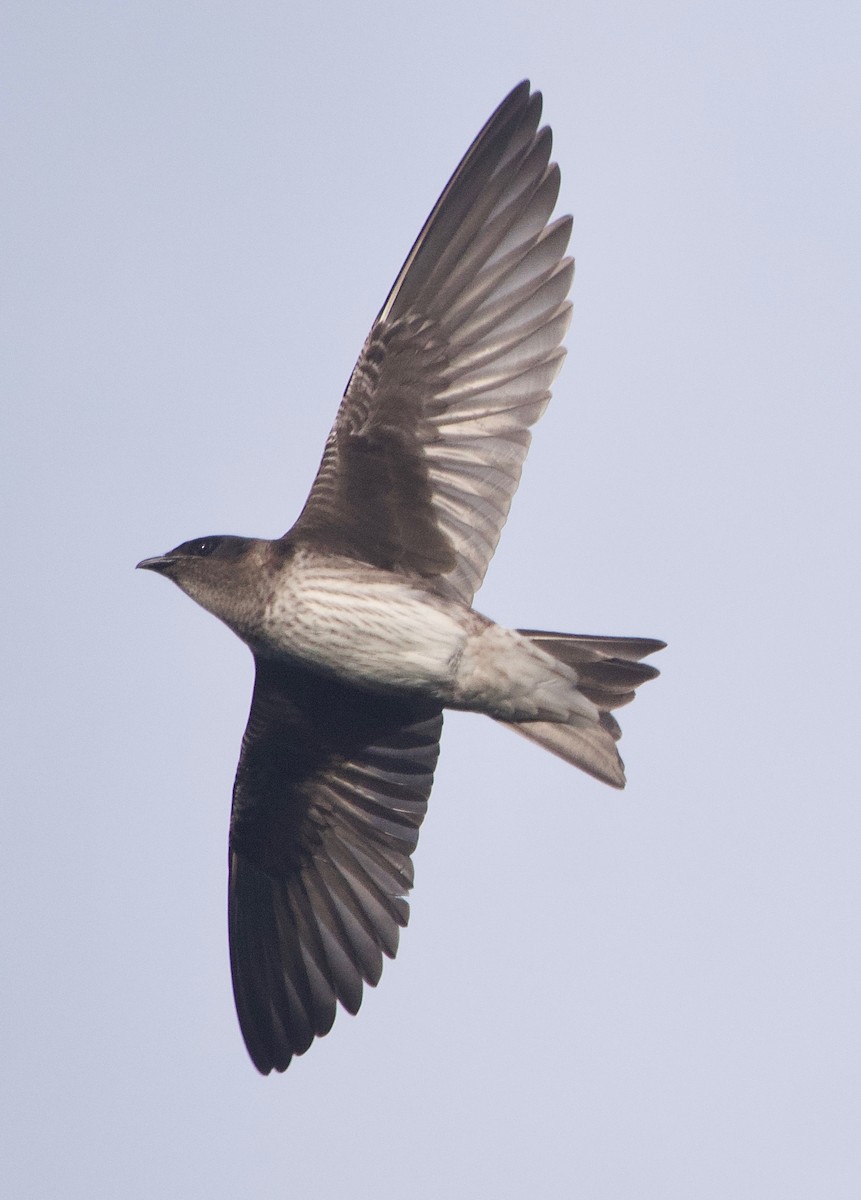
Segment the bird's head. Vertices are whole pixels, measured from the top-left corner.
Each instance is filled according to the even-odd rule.
[[[266,569],[269,543],[263,540],[226,535],[213,535],[185,542],[163,555],[144,559],[136,566],[168,577],[197,603],[223,621],[243,638],[250,636],[265,604],[265,585],[269,573]]]

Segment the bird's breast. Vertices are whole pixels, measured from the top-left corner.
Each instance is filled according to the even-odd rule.
[[[294,556],[277,580],[258,634],[259,648],[276,656],[297,660],[343,680],[375,690],[416,691],[446,702],[450,697],[458,663],[476,617],[470,610],[439,599],[408,579],[347,559],[301,551]]]

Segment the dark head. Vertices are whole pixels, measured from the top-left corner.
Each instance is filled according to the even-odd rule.
[[[186,541],[165,555],[145,559],[137,564],[138,568],[154,571],[169,578],[196,602],[223,621],[243,638],[249,637],[261,616],[265,605],[269,572],[267,568],[270,543],[264,540],[224,535],[215,535]]]

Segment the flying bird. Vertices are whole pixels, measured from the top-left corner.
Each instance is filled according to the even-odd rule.
[[[565,352],[561,345],[569,323],[573,262],[566,254],[572,218],[551,219],[560,183],[548,126],[539,128],[542,100],[526,80],[504,99],[471,145],[420,232],[367,338],[346,389],[305,506],[291,530],[276,540],[217,535],[192,540],[137,565],[164,575],[241,637],[255,656],[256,678],[234,786],[229,841],[229,937],[233,987],[241,1032],[259,1072],[282,1071],[332,1026],[338,1002],[353,1014],[361,1004],[363,984],[379,982],[383,955],[395,956],[413,882],[411,855],[428,805],[445,707],[489,715],[613,787],[625,786],[614,710],[632,699],[636,687],[659,673],[641,660],[665,644],[655,639],[575,635],[502,627],[471,607],[502,530],[530,442],[530,428],[543,413]]]

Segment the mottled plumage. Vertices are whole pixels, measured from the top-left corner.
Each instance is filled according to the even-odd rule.
[[[543,412],[564,354],[573,263],[566,255],[571,219],[550,220],[560,184],[548,127],[538,129],[542,100],[524,81],[503,101],[469,149],[430,215],[371,330],[347,387],[306,505],[292,529],[277,541],[219,536],[195,540],[139,565],[166,575],[238,634],[254,652],[257,675],[234,788],[229,860],[229,930],[234,991],[242,1034],[259,1071],[282,1070],[332,1025],[338,1001],[352,1013],[360,1006],[363,983],[377,984],[384,954],[394,956],[413,879],[411,857],[430,794],[445,707],[485,713],[615,787],[625,785],[613,710],[633,699],[635,688],[658,673],[640,660],[664,645],[651,639],[590,637],[500,627],[470,607],[499,539],[530,442],[530,428]]]

